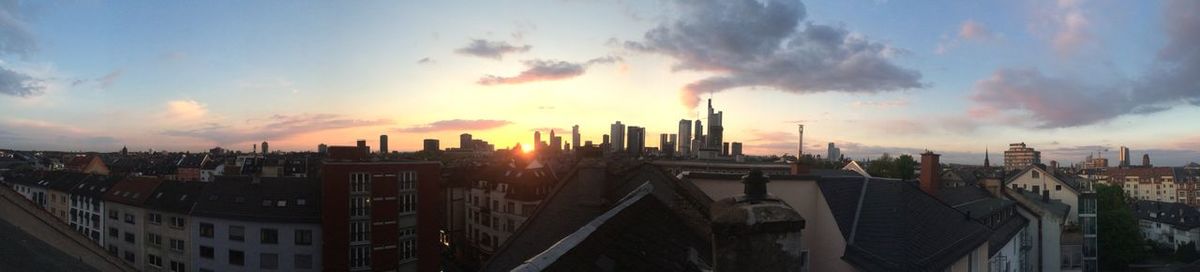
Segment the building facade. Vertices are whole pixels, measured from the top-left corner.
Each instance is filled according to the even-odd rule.
[[[117,181],[103,196],[105,203],[103,209],[106,216],[104,225],[106,238],[104,244],[109,253],[119,257],[129,265],[136,267],[143,267],[148,264],[156,264],[161,267],[161,262],[154,263],[152,258],[147,258],[144,252],[144,246],[149,241],[145,232],[145,226],[150,218],[144,217],[147,213],[142,206],[146,199],[149,198],[162,181],[158,178],[152,177],[130,176]]]
[[[1008,171],[1024,169],[1026,167],[1041,163],[1040,158],[1040,151],[1037,151],[1032,148],[1026,146],[1026,144],[1022,142],[1023,143],[1013,143],[1009,145],[1009,149],[1004,152],[1004,157],[1005,169]]]
[[[466,226],[466,241],[474,250],[477,260],[486,261],[525,221],[548,194],[558,180],[555,174],[540,162],[536,161],[527,162],[512,161],[484,170],[484,174],[473,182],[467,193],[465,206]]]
[[[320,222],[320,195],[316,180],[305,178],[263,178],[222,176],[205,186],[193,209],[188,229],[196,250],[188,254],[199,272],[226,271],[257,271],[270,270],[293,271],[322,271],[321,239],[322,229]]]

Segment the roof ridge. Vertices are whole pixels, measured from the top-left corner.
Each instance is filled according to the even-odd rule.
[[[853,245],[859,223],[863,203],[867,190],[870,179],[869,177],[863,177],[863,184],[859,195],[851,228],[847,241],[847,245]]]

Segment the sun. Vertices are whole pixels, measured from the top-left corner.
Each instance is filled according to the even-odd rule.
[[[526,144],[522,144],[521,147],[521,151],[524,153],[532,153],[534,150],[535,149],[533,145]]]

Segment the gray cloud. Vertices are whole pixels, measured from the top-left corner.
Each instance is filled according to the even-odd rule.
[[[691,83],[683,88],[681,98],[685,106],[694,107],[698,104],[700,93],[717,92],[732,88],[762,86],[795,93],[807,93],[831,91],[854,92],[876,92],[924,87],[919,72],[892,64],[891,57],[904,52],[853,34],[840,27],[807,23],[800,26],[806,15],[804,5],[796,1],[774,0],[770,1],[740,0],[732,1],[705,0],[678,3],[684,13],[675,21],[664,23],[648,31],[641,42],[625,42],[626,48],[671,56],[678,61],[673,69],[712,72],[717,75]]]
[[[116,69],[108,74],[94,79],[77,79],[71,82],[71,86],[77,86],[85,84],[94,83],[99,87],[103,89],[107,89],[116,83],[117,80],[123,76],[123,69]]]
[[[28,97],[42,94],[45,88],[44,81],[16,71],[10,70],[4,67],[0,66],[0,94],[22,97]]]
[[[431,64],[435,63],[435,60],[431,59],[433,58],[426,57],[418,60],[417,61],[418,64]]]
[[[473,39],[467,46],[455,50],[456,53],[500,60],[501,60],[504,54],[527,52],[533,47],[529,45],[519,46],[515,46],[503,41],[491,41],[480,39]]]
[[[529,68],[515,76],[508,77],[491,75],[487,75],[477,81],[478,84],[483,85],[518,84],[530,82],[559,80],[571,78],[579,76],[585,73],[588,67],[594,64],[609,64],[622,61],[620,57],[608,56],[607,57],[595,58],[582,63],[575,63],[557,60],[528,60],[523,63]]]
[[[0,2],[0,53],[17,54],[15,55],[27,56],[38,49],[37,41],[34,34],[31,30],[29,25],[25,22],[25,18],[21,12],[22,4],[20,1],[12,0],[4,0]]]
[[[475,120],[455,119],[438,121],[422,125],[413,126],[407,128],[395,129],[396,132],[411,133],[436,132],[441,131],[465,131],[486,130],[505,126],[513,123],[506,120],[499,120],[479,119]]]
[[[334,114],[303,114],[299,115],[274,115],[262,120],[247,120],[247,123],[262,123],[248,128],[238,128],[223,124],[209,123],[200,128],[187,130],[168,130],[161,133],[168,136],[190,137],[210,140],[219,144],[233,144],[258,141],[266,139],[282,139],[301,134],[336,129],[374,126],[391,124],[392,120],[382,119],[370,120],[354,119]]]
[[[1168,40],[1165,46],[1158,51],[1158,57],[1140,77],[1130,82],[1102,85],[1090,85],[1079,79],[1048,76],[1034,69],[999,69],[988,78],[976,83],[972,98],[976,103],[970,111],[978,117],[997,114],[1009,116],[1026,114],[1034,118],[1034,126],[1042,128],[1072,127],[1093,124],[1129,114],[1144,114],[1157,112],[1181,105],[1191,105],[1200,106],[1200,32],[1194,31],[1200,27],[1200,2],[1183,0],[1167,2],[1164,11],[1164,25]]]

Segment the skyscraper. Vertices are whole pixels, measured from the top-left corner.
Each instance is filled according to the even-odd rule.
[[[830,161],[835,161],[839,160],[841,155],[840,150],[840,148],[836,147],[835,143],[831,142],[828,145],[827,157],[826,159]]]
[[[575,124],[572,128],[571,149],[572,150],[576,150],[580,147],[581,141],[581,136],[579,130],[579,126]]]
[[[627,148],[626,148],[629,153],[635,155],[642,155],[642,153],[645,148],[645,129],[641,127],[634,126],[630,126],[626,136],[628,137]]]
[[[472,135],[468,133],[464,133],[460,135],[460,144],[459,148],[464,150],[468,150],[472,149]]]
[[[703,126],[701,120],[697,119],[694,123],[693,129],[694,131],[692,137],[692,144],[690,152],[693,154],[699,150],[704,147],[705,141],[704,143]]]
[[[723,125],[722,127],[723,112],[714,110],[712,106],[712,100],[708,98],[708,113],[707,117],[708,127],[708,132],[706,138],[707,142],[706,147],[713,149],[719,149],[723,143]]]
[[[625,134],[626,126],[619,121],[617,121],[611,125],[610,133],[611,141],[611,145],[610,152],[620,152],[625,150]]]
[[[536,148],[540,148],[541,142],[542,144],[540,131],[535,131],[534,135],[534,139],[533,143],[532,143],[536,151]]]
[[[690,153],[691,149],[691,141],[692,143],[691,130],[692,124],[690,120],[684,119],[680,119],[678,126],[678,146],[677,150],[680,156],[685,156]]]
[[[743,151],[742,150],[743,146],[741,142],[733,142],[732,144],[731,151],[731,155],[734,156],[739,156],[743,155]]]
[[[379,138],[380,152],[381,156],[389,153],[388,144],[388,136],[386,135],[380,135]]]
[[[679,153],[679,146],[678,141],[677,134],[669,134],[668,147],[670,148],[669,153],[668,155],[673,157],[678,151]]]
[[[1010,144],[1010,148],[1004,152],[1005,170],[1020,170],[1031,165],[1040,164],[1040,152],[1026,146],[1026,144],[1022,142],[1023,143],[1014,143]],[[1107,159],[1105,163],[1107,166]]]
[[[1119,149],[1119,166],[1122,167],[1126,167],[1130,166],[1130,149],[1125,146],[1121,146]]]
[[[666,133],[660,133],[659,145],[659,149],[663,154],[667,154],[668,152],[670,141],[669,143],[668,134]]]
[[[264,155],[268,154],[269,149],[267,140],[261,143],[262,154]]]

